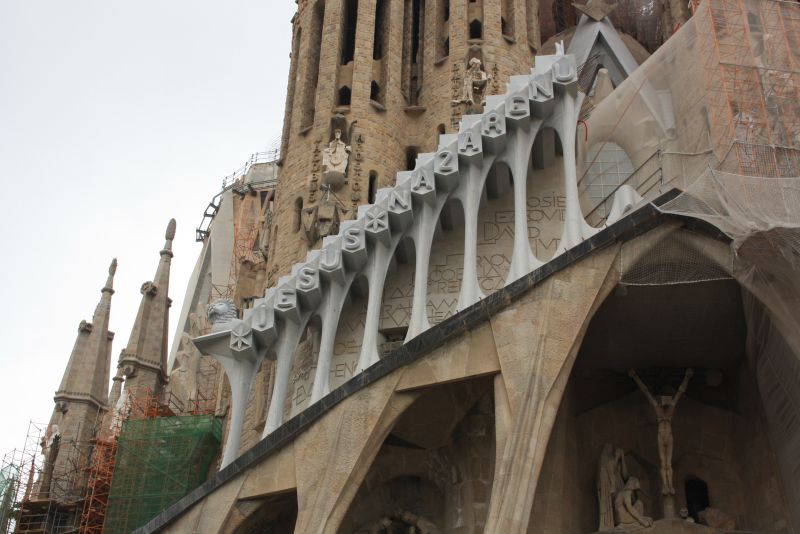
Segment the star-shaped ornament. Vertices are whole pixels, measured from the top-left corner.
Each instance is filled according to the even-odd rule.
[[[606,0],[590,0],[586,5],[582,5],[574,3],[572,4],[576,9],[585,14],[592,19],[596,21],[600,21],[604,18],[617,7],[618,3],[610,3]]]
[[[240,351],[251,347],[252,343],[250,338],[251,330],[244,322],[240,322],[231,330],[231,348]]]

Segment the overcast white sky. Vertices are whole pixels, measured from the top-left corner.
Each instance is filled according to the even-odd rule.
[[[219,191],[222,178],[240,166],[254,152],[264,150],[281,132],[289,62],[291,18],[297,7],[293,0],[0,0],[0,180],[3,203],[0,215],[0,277],[3,293],[0,308],[0,455],[23,445],[29,420],[47,423],[53,408],[52,394],[56,391],[82,319],[90,320],[104,283],[109,262],[115,255],[119,260],[110,324],[116,334],[112,354],[112,369],[127,340],[140,299],[139,287],[154,275],[167,221],[174,216],[178,224],[170,292],[173,302],[170,330],[172,336],[187,282],[201,245],[194,242],[194,231],[210,198]]]

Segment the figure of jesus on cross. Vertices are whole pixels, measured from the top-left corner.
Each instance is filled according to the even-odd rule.
[[[683,380],[675,396],[660,395],[658,401],[654,398],[647,387],[632,368],[628,374],[633,379],[644,394],[655,411],[658,424],[658,450],[661,464],[660,468],[662,483],[662,495],[674,495],[672,460],[673,446],[672,421],[676,405],[686,390],[689,381],[693,374],[692,369],[687,369]]]

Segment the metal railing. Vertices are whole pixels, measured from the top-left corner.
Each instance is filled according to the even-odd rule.
[[[221,191],[214,195],[206,207],[201,222],[196,229],[196,242],[203,242],[208,235],[210,226],[219,209],[221,195],[229,189],[242,193],[252,187],[264,188],[277,185],[277,177],[275,173],[271,177],[247,184],[239,183],[242,178],[246,176],[253,166],[261,164],[276,164],[280,156],[280,148],[277,147],[267,151],[253,153],[248,160],[231,174],[222,178]]]
[[[614,187],[612,191],[602,199],[586,214],[585,219],[591,224],[595,225],[605,222],[610,212],[610,207],[617,191],[624,185],[631,185],[641,197],[646,197],[654,188],[663,184],[663,168],[661,164],[661,150],[656,150],[647,158],[624,180]],[[579,187],[585,183],[586,173],[579,181]]]
[[[280,148],[276,148],[271,150],[263,152],[257,152],[251,155],[249,159],[241,166],[229,175],[224,177],[222,181],[222,189],[224,190],[230,187],[240,178],[246,175],[253,166],[258,164],[273,163],[278,161],[280,154]]]

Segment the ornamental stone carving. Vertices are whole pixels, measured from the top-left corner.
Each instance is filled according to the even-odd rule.
[[[464,103],[468,105],[483,105],[487,84],[491,78],[483,68],[481,60],[476,57],[472,57],[468,62],[466,71],[464,75],[462,90],[460,98],[455,103]]]
[[[148,281],[143,283],[140,289],[141,295],[149,296],[153,297],[157,295],[158,291],[157,287],[152,281]]]
[[[616,527],[617,530],[639,529],[653,526],[652,518],[644,516],[643,503],[637,497],[636,493],[640,488],[640,483],[636,477],[630,477],[623,488],[616,496],[614,500],[616,513],[618,519]]]
[[[627,477],[627,469],[623,450],[607,442],[603,448],[598,462],[597,485],[599,512],[599,526],[598,531],[612,530],[614,526],[614,497],[622,488]]]
[[[234,303],[231,299],[218,299],[207,306],[207,317],[211,327],[211,332],[216,332],[230,329],[232,321],[238,318],[238,311]]]
[[[347,173],[347,169],[351,147],[342,141],[342,130],[337,128],[334,132],[334,137],[330,142],[327,148],[322,150],[323,184],[335,190],[340,188],[343,184]]]

